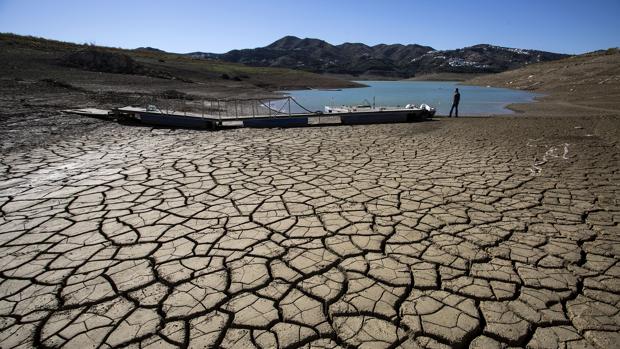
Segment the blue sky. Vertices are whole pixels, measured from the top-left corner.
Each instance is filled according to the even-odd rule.
[[[187,0],[100,0],[0,0],[0,32],[10,32],[74,42],[128,48],[151,46],[174,52],[204,51],[221,53],[236,48],[250,48],[264,46],[285,35],[319,38],[334,44],[346,42],[360,42],[372,45],[380,43],[415,43],[432,46],[437,49],[451,49],[482,43],[487,43],[511,47],[539,49],[565,53],[581,53],[620,45],[620,0],[461,0],[395,1],[347,0],[258,0],[254,1],[230,0],[209,1]]]

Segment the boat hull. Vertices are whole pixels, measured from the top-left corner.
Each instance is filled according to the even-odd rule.
[[[325,114],[309,116],[300,116],[282,117],[266,119],[252,119],[243,121],[243,127],[263,128],[278,127],[298,127],[317,126],[340,125],[354,125],[373,124],[396,123],[404,123],[408,122],[421,121],[434,115],[434,111],[417,111],[400,110],[396,111],[381,111]]]
[[[235,127],[262,128],[282,128],[339,125],[359,125],[368,124],[401,123],[421,121],[434,115],[435,110],[408,110],[400,109],[395,110],[318,114],[297,114],[288,116],[255,117],[245,117],[224,119],[176,114],[169,114],[144,111],[132,111],[124,114],[144,124],[159,127],[205,129],[213,129]]]
[[[154,113],[139,113],[137,118],[141,123],[149,125],[163,127],[180,128],[203,129],[214,129],[217,127],[217,123],[213,120],[206,118],[196,117],[190,116],[174,115]]]

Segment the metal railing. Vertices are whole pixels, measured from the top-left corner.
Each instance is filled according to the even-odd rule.
[[[254,118],[267,118],[290,116],[297,114],[308,113],[314,114],[318,112],[309,110],[300,104],[291,96],[268,98],[248,98],[244,99],[220,98],[198,98],[181,94],[175,98],[171,98],[165,95],[148,95],[140,96],[131,106],[142,107],[148,110],[157,110],[163,114],[172,115],[180,115],[209,118],[223,120],[227,119]]]

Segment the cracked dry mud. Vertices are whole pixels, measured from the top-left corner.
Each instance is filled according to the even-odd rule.
[[[124,346],[150,348],[391,347],[433,348],[450,347],[493,348],[524,346],[535,348],[612,347],[620,342],[620,204],[619,154],[617,143],[591,134],[591,128],[575,129],[572,125],[584,120],[503,119],[436,121],[418,124],[276,130],[242,130],[214,132],[156,130],[107,125],[94,132],[39,149],[3,155],[0,164],[0,348],[29,347],[106,348]]]

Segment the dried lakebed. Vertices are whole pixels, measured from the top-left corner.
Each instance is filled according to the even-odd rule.
[[[77,348],[130,346],[135,348],[270,347],[446,347],[499,348],[508,346],[551,347],[609,347],[620,340],[619,154],[617,146],[598,134],[592,121],[569,119],[504,118],[436,121],[414,124],[275,130],[240,130],[220,132],[176,131],[106,125],[83,136],[36,149],[3,154],[0,167],[0,348],[58,347]],[[616,128],[619,122],[599,119]]]

